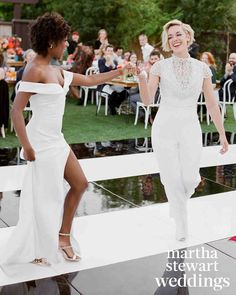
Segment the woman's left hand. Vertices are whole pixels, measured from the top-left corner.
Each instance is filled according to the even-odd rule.
[[[227,152],[228,150],[228,144],[229,146],[227,139],[225,135],[221,136],[220,135],[220,140],[221,148],[220,153],[223,154]]]

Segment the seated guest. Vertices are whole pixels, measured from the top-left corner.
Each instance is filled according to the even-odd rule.
[[[117,46],[114,53],[115,53],[115,56],[118,64],[123,64],[124,61],[123,56],[123,47],[119,46]]]
[[[216,65],[214,57],[210,52],[203,52],[200,57],[200,59],[201,61],[206,63],[209,67],[212,73],[212,82],[214,89],[216,86]]]
[[[80,39],[79,33],[75,31],[75,32],[72,33],[72,35],[71,40],[68,40],[69,46],[67,48],[68,55],[73,54],[74,54],[74,53],[76,49],[79,44],[79,37]]]
[[[129,57],[128,60],[133,67],[136,67],[137,65],[137,57],[136,53],[132,52]]]
[[[3,53],[0,52],[0,68],[5,68],[7,66],[5,60]]]
[[[230,78],[233,82],[230,86],[230,88],[231,98],[235,97],[236,87],[236,53],[231,53],[229,56],[229,58],[225,66],[225,73],[220,82],[221,88],[220,90],[219,88],[219,97],[222,102],[223,98],[223,87],[226,81],[228,81]]]
[[[127,96],[127,91],[123,88],[125,87],[117,86],[112,86],[104,84],[103,85],[99,85],[97,89],[100,92],[104,92],[108,93],[110,97],[109,98],[108,103],[109,107],[109,111],[111,115],[115,115],[117,114],[116,110],[125,99]],[[98,65],[99,71],[100,73],[107,72],[108,72],[117,68],[117,62],[115,58],[112,45],[107,45],[105,48],[103,55],[98,61]]]
[[[23,53],[23,55],[24,65],[17,71],[16,78],[16,84],[22,79],[23,73],[25,69],[26,64],[32,61],[34,58],[36,54],[33,49],[29,49],[27,50]],[[14,89],[12,94],[11,97],[11,101],[13,102],[15,98],[16,94]]]
[[[192,58],[198,59],[199,55],[199,45],[195,42],[194,42],[189,46],[188,51],[189,53]]]
[[[141,102],[141,98],[139,92],[139,87],[135,87],[130,89],[129,94],[130,103],[133,110],[136,110],[137,102]],[[150,54],[148,61],[145,65],[144,63],[144,69],[149,76],[149,74],[150,68],[152,67],[154,63],[160,60],[160,52],[156,50],[153,50]],[[139,115],[140,118],[144,117],[144,112],[141,108]],[[159,87],[155,96],[155,101],[154,99],[155,103],[159,95]]]
[[[104,29],[100,29],[98,33],[98,35],[97,39],[94,44],[94,49],[100,49],[101,45],[107,45],[109,44],[108,39],[108,35],[106,30]]]
[[[125,51],[124,54],[124,63],[126,63],[130,60],[129,59],[131,52],[129,51]]]
[[[4,129],[8,127],[9,113],[9,90],[7,82],[3,79],[5,79],[5,73],[4,68],[0,66],[0,129],[3,137],[5,133]]]
[[[82,45],[83,46],[78,46],[75,50],[74,55],[73,53],[74,59],[73,58],[74,61],[72,67],[70,70],[72,72],[82,74],[84,75],[89,67],[91,67],[94,59],[94,54],[92,49],[88,46]],[[70,89],[71,93],[75,98],[80,99],[79,90],[80,89],[76,86],[70,86]],[[84,101],[80,100],[77,104],[82,105]]]
[[[160,60],[161,55],[159,51],[155,49],[156,50],[154,50],[151,52],[147,63],[145,63],[144,68],[148,75],[149,73],[149,72],[154,63]]]
[[[72,66],[71,71],[77,73],[85,75],[87,69],[92,66],[92,63],[94,58],[94,54],[92,49],[88,46],[83,45],[77,47],[74,54],[74,62]]]

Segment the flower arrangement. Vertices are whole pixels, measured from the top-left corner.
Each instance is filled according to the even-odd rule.
[[[8,60],[22,60],[23,49],[21,47],[21,43],[22,39],[20,37],[16,36],[12,36],[10,37],[0,37],[0,52],[6,53],[6,56]]]

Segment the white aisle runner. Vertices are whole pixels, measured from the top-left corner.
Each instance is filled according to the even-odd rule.
[[[80,217],[76,219],[76,226],[75,230],[79,232],[79,240],[82,252],[82,260],[77,263],[66,262],[48,267],[41,267],[31,264],[27,264],[15,266],[15,276],[8,277],[0,268],[0,286],[25,281],[59,275],[63,273],[78,271],[102,266],[161,253],[174,249],[193,246],[207,242],[228,237],[236,234],[236,217],[235,213],[236,203],[236,191],[190,199],[189,204],[189,226],[190,238],[185,242],[176,242],[175,235],[174,223],[168,216],[168,204],[158,204],[145,207],[112,212]],[[143,154],[83,160],[80,161],[87,176],[90,181],[94,180],[107,179],[139,175],[157,172],[157,168],[153,159],[153,153]],[[232,145],[229,152],[223,156],[219,155],[219,147],[210,147],[204,148],[202,163],[202,167],[221,165],[225,164],[236,163],[236,146]],[[13,172],[7,176],[12,178],[5,187],[5,189],[12,190],[16,189],[16,185],[20,186],[21,181],[15,180]],[[13,228],[4,228],[0,230],[0,242],[7,238]],[[0,192],[3,187],[1,169],[24,169],[24,167],[13,166],[0,168]]]

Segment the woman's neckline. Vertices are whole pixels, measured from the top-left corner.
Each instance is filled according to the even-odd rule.
[[[190,59],[191,57],[189,53],[186,57],[180,57],[174,54],[172,54],[173,59],[179,61],[186,61]]]
[[[38,82],[22,81],[22,80],[19,82],[30,83],[42,85],[57,85],[62,89],[64,89],[65,83],[65,70],[61,70],[63,71],[63,85],[59,84],[60,83],[53,82],[49,83],[51,82],[46,83]]]

